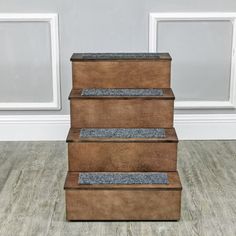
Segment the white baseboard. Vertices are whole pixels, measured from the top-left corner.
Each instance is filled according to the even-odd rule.
[[[65,140],[69,130],[70,124],[69,115],[17,115],[13,116],[0,116],[0,141],[25,141],[32,140],[30,141],[45,140]]]
[[[19,115],[11,116],[5,115],[7,116],[0,116],[0,141],[25,141],[29,140],[33,141],[42,140],[65,140],[70,126],[70,119],[69,115]],[[206,140],[229,139],[236,139],[236,114],[175,114],[174,125],[176,129],[179,140]]]
[[[219,140],[236,139],[236,114],[185,114],[187,115],[175,114],[174,125],[176,129],[177,134],[180,140]]]

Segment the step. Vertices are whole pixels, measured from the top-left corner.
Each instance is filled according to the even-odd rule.
[[[71,126],[74,128],[140,128],[156,127],[173,128],[173,123],[174,96],[171,89],[160,89],[156,90],[150,89],[148,93],[148,89],[123,89],[118,91],[119,93],[113,91],[117,89],[105,89],[106,93],[105,95],[102,89],[95,90],[93,95],[86,95],[85,91],[89,92],[89,89],[80,89],[76,90],[74,88],[69,96],[71,108]],[[140,95],[140,91],[143,92],[144,95]],[[90,93],[95,89],[91,89]],[[96,91],[97,95],[95,95]]]
[[[125,184],[112,184],[114,179],[110,180],[108,184],[83,184],[79,183],[79,176],[83,172],[68,172],[64,188],[66,192],[66,216],[67,220],[149,220],[180,220],[181,200],[181,191],[182,189],[179,177],[177,172],[173,172],[159,173],[162,174],[167,175],[167,179],[168,183],[142,184],[136,184],[132,182],[136,179],[129,182],[126,177]],[[144,173],[139,173],[135,172],[139,175]],[[138,176],[137,179],[141,177]]]
[[[164,137],[148,137],[142,136],[137,138],[133,137],[125,138],[127,137],[81,137],[80,135],[81,129],[77,129],[71,128],[67,137],[68,149],[68,161],[69,171],[100,171],[107,172],[112,171],[116,172],[141,171],[176,171],[177,155],[177,147],[178,139],[174,128],[170,129],[164,129],[165,135]],[[111,129],[105,129],[104,133],[108,133],[106,131]],[[86,128],[81,130],[87,130]]]
[[[72,63],[73,87],[74,89],[85,88],[108,88],[106,87],[115,88],[170,88],[170,76],[171,58],[168,53],[77,53],[72,55],[71,59]]]

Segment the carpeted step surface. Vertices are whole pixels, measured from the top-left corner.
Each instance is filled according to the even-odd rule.
[[[74,53],[72,56],[71,60],[73,61],[76,60],[135,60],[156,59],[171,59],[169,54],[167,53]]]
[[[97,89],[83,89],[81,95],[84,96],[131,96],[129,97],[136,96],[163,96],[163,90],[161,89],[116,89],[104,88],[101,88]]]
[[[167,173],[154,172],[130,173],[123,173],[115,172],[117,173],[107,172],[83,172],[85,173],[80,173],[79,176],[78,183],[81,184],[89,185],[96,184],[122,184],[126,185],[133,184],[168,184],[168,180]]]
[[[80,137],[83,138],[165,138],[165,129],[163,128],[82,128],[80,132]]]

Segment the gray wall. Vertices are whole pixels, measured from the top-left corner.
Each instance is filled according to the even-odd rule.
[[[211,11],[236,11],[236,1],[232,0],[201,0],[197,1],[189,0],[158,0],[121,0],[117,1],[105,0],[87,0],[53,1],[43,0],[39,1],[23,0],[19,1],[7,0],[9,1],[0,0],[0,13],[59,13],[60,51],[61,88],[62,102],[62,109],[59,111],[0,111],[0,115],[7,114],[69,114],[69,104],[67,98],[71,88],[71,67],[69,59],[73,52],[139,52],[148,51],[148,17],[150,12]],[[21,66],[19,61],[10,58],[6,58],[6,48],[9,52],[15,52],[13,49],[0,46],[0,88],[0,99],[9,102],[17,100],[22,101],[33,101],[37,96],[37,101],[50,101],[51,79],[44,75],[50,68],[48,60],[48,55],[44,53],[40,60],[30,54],[30,49],[24,56],[23,65],[30,64],[29,68],[34,68],[35,73]],[[39,39],[45,47],[49,47],[49,43],[42,33],[45,29],[39,25],[33,36],[38,35]],[[227,95],[227,69],[227,64],[223,72],[225,77],[225,83],[219,82],[218,88],[222,88],[223,92],[221,95],[223,100]],[[24,45],[28,45],[27,49],[32,46],[31,42],[24,41],[28,38],[27,35],[22,35],[18,43],[24,42]],[[7,43],[7,38],[3,39],[1,35],[6,28],[7,24],[0,29],[0,44]],[[173,84],[177,94],[181,95],[181,83],[175,84],[173,80]],[[13,64],[15,69],[11,73],[7,73],[8,60]],[[35,93],[25,95],[25,89],[38,87]],[[179,113],[200,112],[204,113],[210,111],[188,111],[176,111]],[[29,32],[35,28],[30,24],[23,27],[29,27],[24,31]],[[45,66],[43,72],[37,68],[37,62]],[[14,83],[14,87],[12,92],[16,95],[12,96],[6,92],[10,89]],[[230,34],[230,29],[218,26],[219,30],[226,31]],[[26,81],[24,75],[26,70],[31,80]],[[221,112],[227,113],[236,112],[233,110],[225,110]],[[39,44],[38,48],[38,53],[43,52]],[[20,54],[25,50],[23,46],[18,53]],[[219,111],[211,110],[212,114]],[[183,100],[190,94],[185,94]],[[163,44],[160,47],[164,48],[167,46]],[[212,80],[209,80],[208,89],[210,85]],[[218,94],[216,89],[213,96]],[[169,29],[174,25],[168,25]],[[19,81],[18,77],[24,77]],[[33,57],[33,61],[28,59]],[[18,96],[15,91],[19,91]],[[204,90],[201,92],[206,95]],[[39,84],[36,82],[40,80]],[[22,96],[18,97],[20,93]]]

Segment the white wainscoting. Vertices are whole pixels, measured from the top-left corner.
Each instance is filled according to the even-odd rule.
[[[236,108],[236,72],[235,74],[236,64],[235,52],[236,44],[236,13],[234,12],[187,12],[189,13],[183,12],[171,12],[167,13],[150,13],[149,18],[149,52],[157,52],[157,27],[159,22],[164,21],[183,21],[181,22],[188,21],[231,21],[233,25],[232,44],[231,70],[230,83],[230,89],[229,100],[225,101],[175,101],[175,108],[180,109],[203,109],[210,108],[217,109]]]
[[[11,21],[18,22],[48,22],[50,29],[51,54],[52,76],[52,91],[53,97],[52,101],[48,102],[0,102],[0,110],[58,110],[61,108],[60,85],[60,81],[59,58],[59,48],[58,25],[58,15],[55,13],[0,13],[0,22],[7,22]]]
[[[21,115],[9,116],[0,116],[0,141],[20,141],[57,140],[61,140],[65,141],[70,127],[70,115]],[[197,114],[199,115],[193,114],[175,114],[174,125],[180,140],[206,140],[229,139],[236,139],[236,114]]]

